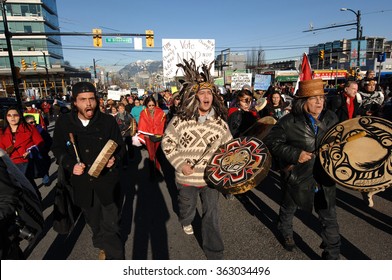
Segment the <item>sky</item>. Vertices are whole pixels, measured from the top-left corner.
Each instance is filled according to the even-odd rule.
[[[94,58],[98,66],[119,68],[139,60],[162,60],[162,39],[215,39],[215,55],[220,54],[222,50],[230,48],[230,52],[244,53],[249,50],[262,49],[266,63],[286,60],[299,59],[304,52],[308,52],[308,47],[336,40],[356,38],[356,25],[308,32],[312,25],[314,29],[356,22],[356,15],[350,11],[340,11],[340,8],[348,8],[361,13],[361,24],[363,28],[363,36],[374,37],[384,37],[388,40],[392,40],[391,20],[392,16],[392,0],[366,1],[362,0],[352,1],[341,1],[337,0],[321,1],[298,0],[294,1],[230,0],[198,0],[194,1],[180,0],[113,0],[107,1],[85,0],[57,0],[57,9],[61,32],[92,32],[92,28],[101,28],[103,33],[121,33],[144,34],[147,29],[154,30],[155,48],[146,48],[143,37],[143,50],[134,50],[134,44],[106,43],[103,36],[103,48],[93,48],[92,38],[87,36],[62,36],[64,60],[69,62],[73,67],[92,66]]]

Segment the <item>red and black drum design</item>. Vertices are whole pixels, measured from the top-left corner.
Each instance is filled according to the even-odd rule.
[[[322,140],[322,145],[319,152],[320,161],[324,169],[339,185],[362,192],[372,192],[380,189],[384,189],[392,185],[392,123],[388,120],[376,117],[365,116],[357,118],[350,119],[336,125],[327,132]]]
[[[220,146],[210,159],[207,165],[205,173],[206,179],[214,188],[225,194],[241,194],[257,186],[267,175],[271,166],[271,157],[267,148],[263,142],[257,138],[253,137],[238,137]]]

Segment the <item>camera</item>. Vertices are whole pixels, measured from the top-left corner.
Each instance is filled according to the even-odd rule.
[[[30,242],[34,239],[36,232],[26,225],[26,223],[22,220],[21,219],[17,213],[14,214],[16,214],[14,218],[11,223],[10,227],[8,228],[8,232],[10,240],[15,240],[17,239],[26,240]]]
[[[22,221],[19,216],[16,216],[15,221],[15,225],[16,225],[19,232],[19,238],[29,241],[29,242],[33,240],[35,236],[35,233],[27,226],[26,226],[25,222]]]

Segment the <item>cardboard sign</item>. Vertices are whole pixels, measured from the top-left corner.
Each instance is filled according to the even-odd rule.
[[[209,65],[215,58],[215,39],[162,39],[163,72],[164,76],[168,78],[172,78],[176,76],[183,76],[184,74],[182,70],[176,66],[179,62],[183,64],[183,59],[190,61],[191,58],[195,60],[197,66],[204,64]],[[214,74],[214,66],[213,64],[210,71],[212,76]]]

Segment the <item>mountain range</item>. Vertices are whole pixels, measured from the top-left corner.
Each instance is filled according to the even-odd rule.
[[[148,60],[144,61],[138,60],[140,61],[133,62],[127,65],[120,70],[119,69],[119,74],[126,74],[129,76],[136,76],[141,74],[142,73],[151,75],[153,74],[162,73],[163,69],[163,62],[161,61]]]

